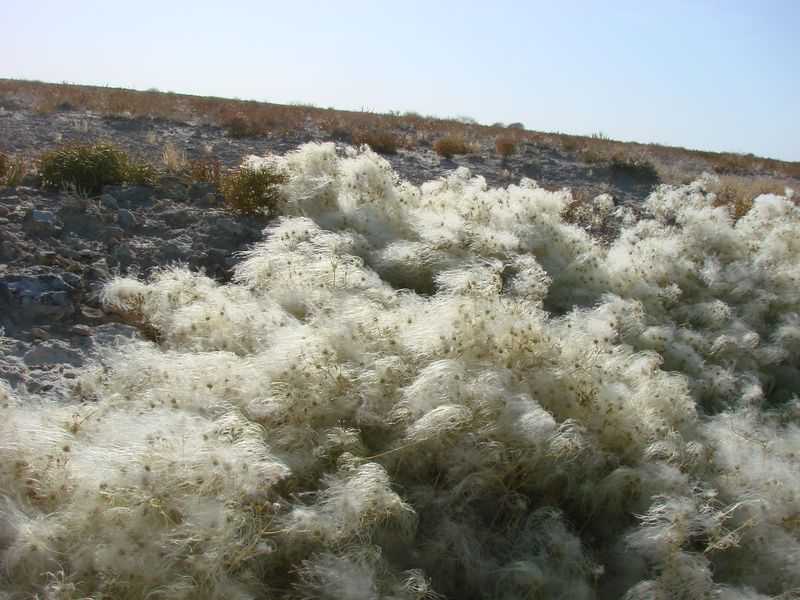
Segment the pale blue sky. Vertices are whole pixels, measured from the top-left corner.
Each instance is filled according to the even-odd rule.
[[[800,0],[728,1],[539,0],[530,2],[449,0],[361,1],[353,0],[229,1],[1,0],[0,77],[131,87],[282,102],[296,101],[334,108],[411,111],[442,116],[469,116],[483,123],[522,121],[529,129],[584,134],[602,132],[615,139],[662,143],[702,149],[747,152],[789,160],[800,160]]]

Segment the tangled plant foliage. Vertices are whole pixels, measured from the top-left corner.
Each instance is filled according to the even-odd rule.
[[[163,269],[147,282],[119,278],[105,288],[105,302],[158,332],[158,343],[139,341],[115,350],[106,369],[89,370],[78,383],[75,404],[17,398],[8,386],[1,388],[0,475],[4,497],[0,515],[3,597],[190,598],[751,598],[789,597],[800,588],[800,473],[797,468],[800,373],[800,211],[788,196],[761,196],[738,222],[715,204],[706,179],[684,187],[662,187],[648,199],[645,218],[627,225],[609,246],[561,218],[570,192],[549,192],[526,180],[505,189],[492,189],[463,169],[417,188],[403,181],[373,152],[311,144],[283,157],[250,158],[249,165],[285,174],[286,214],[265,230],[264,239],[243,256],[231,284],[223,285],[179,267]]]

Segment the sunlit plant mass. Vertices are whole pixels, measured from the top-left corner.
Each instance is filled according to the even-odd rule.
[[[284,216],[271,221],[262,240],[241,257],[231,283],[223,284],[179,266],[165,267],[145,280],[121,277],[108,282],[102,300],[148,333],[139,341],[108,349],[108,366],[88,369],[77,382],[75,403],[17,397],[7,385],[0,392],[2,598],[334,598],[338,600],[449,598],[768,598],[800,589],[800,402],[800,211],[791,195],[761,195],[741,219],[716,203],[707,178],[684,186],[661,186],[647,199],[640,216],[600,195],[590,206],[593,227],[584,229],[567,219],[570,191],[547,191],[530,180],[495,190],[463,168],[419,187],[400,180],[387,161],[368,150],[310,143],[285,156],[249,157],[246,167],[280,174]]]

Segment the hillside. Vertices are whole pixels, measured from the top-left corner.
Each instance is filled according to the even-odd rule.
[[[779,191],[800,177],[800,164],[749,155],[717,153],[648,144],[616,142],[600,134],[585,137],[525,130],[522,124],[482,126],[468,119],[447,120],[410,113],[404,115],[343,111],[300,105],[283,105],[169,93],[0,79],[0,108],[14,118],[0,120],[0,151],[36,159],[43,148],[62,140],[116,139],[127,149],[158,163],[165,141],[177,142],[190,156],[212,155],[227,167],[235,166],[243,154],[286,151],[306,141],[336,141],[351,144],[372,142],[375,150],[384,153],[402,177],[419,184],[453,168],[453,163],[441,160],[432,147],[442,138],[457,137],[472,145],[472,151],[456,157],[457,162],[484,176],[491,185],[505,185],[529,176],[551,190],[566,186],[583,200],[605,191],[625,198],[643,199],[655,183],[688,183],[705,172],[723,176],[723,192],[738,197],[743,186],[748,194]],[[519,153],[502,162],[495,147],[498,140],[511,140]],[[9,126],[24,114],[27,119],[11,132]]]
[[[162,94],[1,81],[0,146],[20,168],[0,191],[0,589],[2,598],[159,598],[504,599],[792,598],[800,591],[800,476],[796,467],[800,436],[800,210],[793,190],[796,164],[737,156],[739,175],[697,175],[725,162],[724,155],[634,146],[585,137],[583,151],[566,149],[567,137],[411,117],[345,113]],[[384,152],[387,132],[405,141],[389,154],[341,142],[363,136]],[[440,139],[462,137],[464,153],[442,158]],[[515,143],[518,153],[500,158],[495,144],[500,136]],[[628,153],[586,163],[591,147]],[[679,173],[695,180],[664,185]]]

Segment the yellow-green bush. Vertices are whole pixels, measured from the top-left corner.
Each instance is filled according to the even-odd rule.
[[[56,188],[69,188],[88,193],[99,192],[104,185],[118,185],[124,183],[152,183],[157,173],[152,166],[142,162],[133,160],[126,152],[114,144],[103,142],[96,142],[91,144],[69,145],[45,152],[41,157],[38,170],[44,186]]]
[[[221,166],[219,160],[215,158],[198,158],[191,161],[189,167],[189,171],[192,181],[200,183],[219,183],[221,176]]]
[[[243,167],[238,170],[223,177],[220,183],[220,191],[231,209],[235,212],[248,215],[267,215],[274,214],[283,201],[279,186],[285,181],[285,176],[262,168]]]

